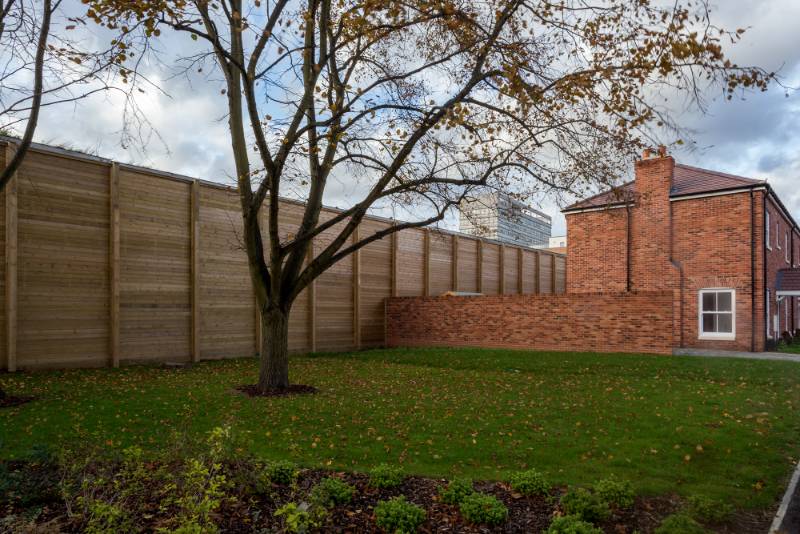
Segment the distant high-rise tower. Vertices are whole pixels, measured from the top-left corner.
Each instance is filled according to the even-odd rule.
[[[508,243],[530,247],[547,246],[551,235],[552,222],[551,217],[522,203],[505,194],[499,193],[494,193],[479,197],[462,205],[460,211],[460,231],[469,234],[489,238]]]

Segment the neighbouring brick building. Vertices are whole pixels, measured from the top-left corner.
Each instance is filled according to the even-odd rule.
[[[678,164],[662,150],[656,158],[647,153],[636,165],[634,181],[565,208],[568,236],[567,293],[673,291],[673,345],[680,347],[760,351],[785,331],[794,331],[800,324],[800,228],[767,182]]]

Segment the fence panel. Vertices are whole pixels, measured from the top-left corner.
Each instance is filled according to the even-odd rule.
[[[7,369],[42,367],[98,366],[137,362],[170,361],[179,362],[254,355],[260,330],[244,246],[238,195],[232,188],[36,144],[2,196],[0,222],[0,292],[4,303],[0,308],[0,365]],[[485,294],[551,292],[554,286],[563,293],[566,271],[564,257],[507,245],[435,229],[409,229],[369,245],[338,262],[299,295],[290,313],[290,351],[341,351],[385,345],[385,302],[387,297],[437,295],[454,289]],[[279,240],[291,240],[302,217],[303,204],[286,200],[280,208]],[[393,221],[369,217],[361,225],[357,233],[363,237],[388,226]],[[343,222],[314,239],[314,253],[320,253],[341,229]],[[0,143],[0,159],[5,164],[14,146]],[[266,208],[260,215],[267,250]],[[325,209],[321,219],[332,217],[337,211]]]

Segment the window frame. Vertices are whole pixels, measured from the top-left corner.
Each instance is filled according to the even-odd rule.
[[[698,339],[703,340],[721,340],[732,341],[736,339],[736,290],[733,288],[724,288],[705,288],[698,290]],[[706,313],[730,313],[731,317],[731,332],[705,332],[703,328],[703,317],[704,313],[703,304],[703,296],[709,293],[717,294],[722,293],[730,293],[731,297],[731,308],[730,312],[711,311]]]
[[[764,212],[766,217],[765,232],[765,243],[767,249],[772,250],[771,243],[770,244],[771,238],[771,232],[770,227],[771,229],[770,215],[768,210]]]
[[[787,264],[791,264],[790,250],[789,237],[789,233],[787,230],[785,233],[784,249],[785,247],[785,259]]]
[[[790,302],[789,297],[782,299],[785,301],[784,310],[784,323],[785,330],[778,329],[784,331],[789,331],[791,334],[791,329],[789,323],[790,322],[789,317],[789,312]]]
[[[782,248],[780,242],[779,236],[780,232],[780,221],[776,220],[775,230],[776,234],[776,245],[779,250]]]
[[[766,292],[766,334],[768,339],[773,339],[772,331],[773,331],[771,311],[771,289],[767,287]]]

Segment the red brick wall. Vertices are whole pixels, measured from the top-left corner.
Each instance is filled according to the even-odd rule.
[[[795,248],[795,259],[786,260],[786,253],[785,236],[788,231],[791,240],[793,232],[791,223],[771,198],[766,198],[766,209],[770,217],[770,227],[769,244],[771,248],[766,248],[766,259],[767,287],[770,291],[770,331],[772,331],[772,317],[777,313],[779,317],[779,336],[782,332],[792,329],[793,325],[792,311],[795,311],[795,322],[797,319],[797,299],[787,298],[778,304],[776,297],[776,284],[777,272],[781,269],[793,267],[792,261],[797,262],[797,248]],[[792,246],[790,240],[789,249],[790,255]],[[795,247],[797,247],[797,237],[795,236]],[[766,312],[764,312],[764,321],[766,322]],[[766,324],[764,330],[766,336]]]
[[[673,293],[669,291],[656,292],[610,293],[550,295],[507,295],[503,296],[387,298],[387,346],[464,346],[514,348],[537,350],[650,353],[671,354],[673,345]]]
[[[623,208],[566,215],[567,231],[569,238],[567,242],[567,293],[584,293],[625,291],[627,282],[626,264],[627,226],[627,210]]]
[[[683,268],[683,338],[684,346],[698,348],[714,348],[726,350],[751,350],[753,329],[752,324],[751,215],[750,193],[737,194],[693,199],[672,202],[673,249],[675,258]],[[728,288],[735,290],[736,340],[702,340],[698,338],[698,319],[699,289]],[[754,209],[754,222],[758,227],[760,209]],[[754,199],[754,208],[758,208],[759,199]],[[757,268],[755,277],[760,276]]]

